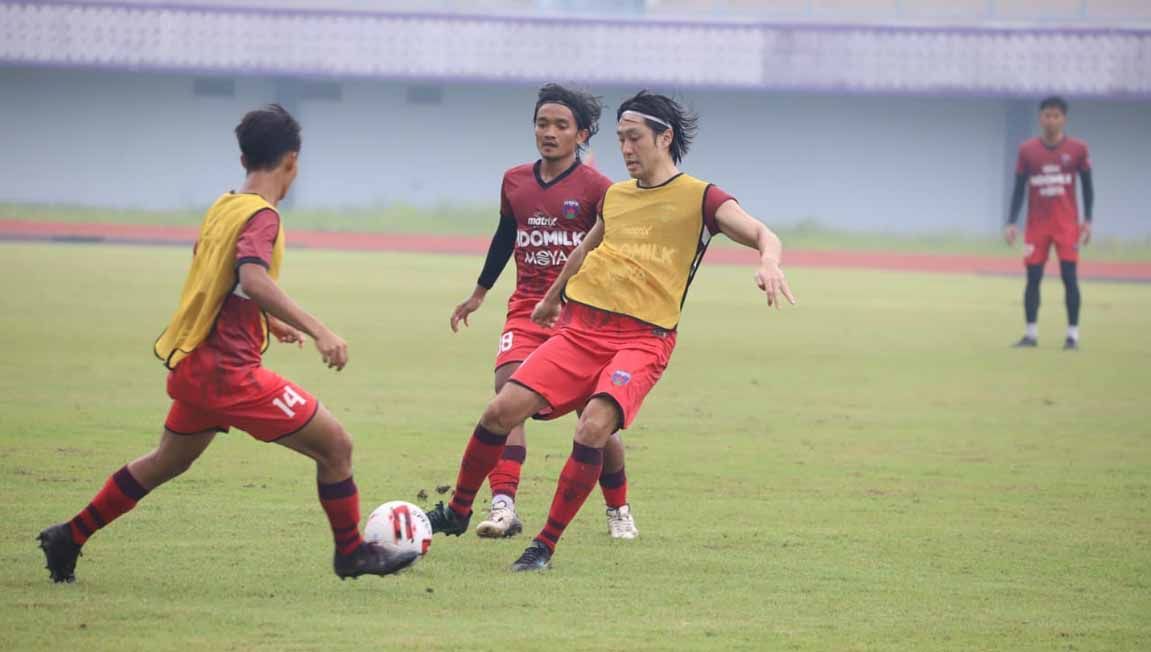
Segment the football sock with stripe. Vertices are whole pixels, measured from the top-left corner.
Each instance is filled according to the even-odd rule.
[[[561,473],[545,527],[540,532],[535,539],[554,552],[555,547],[567,526],[575,516],[594,488],[601,474],[603,462],[603,448],[594,448],[574,442],[572,452]]]
[[[139,501],[149,493],[130,473],[126,465],[108,478],[102,488],[89,504],[69,522],[73,540],[78,545],[83,545],[93,534],[136,506]]]

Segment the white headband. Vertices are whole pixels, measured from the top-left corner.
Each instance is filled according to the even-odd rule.
[[[628,118],[649,120],[670,129],[673,129],[672,125],[661,119],[641,112],[630,110],[625,110],[621,115],[620,121]]]

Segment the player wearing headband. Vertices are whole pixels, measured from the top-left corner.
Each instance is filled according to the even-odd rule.
[[[451,533],[466,529],[474,495],[499,457],[510,430],[531,414],[554,417],[583,407],[574,436],[572,452],[561,473],[546,525],[511,568],[516,571],[545,570],[562,533],[591,492],[604,464],[604,448],[615,430],[628,427],[670,361],[685,295],[712,236],[720,232],[761,254],[755,282],[765,292],[768,306],[795,301],[780,267],[781,245],[778,237],[718,187],[680,172],[678,167],[696,132],[696,117],[668,97],[642,91],[619,106],[617,128],[621,152],[632,180],[613,184],[604,196],[596,223],[532,313],[532,320],[544,326],[558,325],[558,333],[533,352],[485,409],[464,455],[450,505],[429,512],[434,531]]]
[[[479,308],[514,253],[517,271],[516,286],[508,301],[506,322],[501,334],[495,364],[495,390],[497,394],[523,361],[554,332],[536,324],[530,318],[535,305],[542,299],[577,246],[596,222],[596,208],[612,181],[581,161],[580,154],[597,130],[602,107],[597,97],[550,83],[539,90],[533,116],[536,144],[540,157],[537,161],[510,168],[504,175],[501,188],[500,221],[473,293],[455,308],[450,319],[451,330],[457,333],[461,322],[468,326],[468,316]],[[477,535],[488,538],[512,537],[522,531],[522,523],[516,511],[515,499],[527,450],[523,423],[512,426],[502,453],[489,477],[492,499],[489,516],[476,527]],[[632,539],[638,535],[628,504],[623,445],[616,434],[606,444],[603,472],[599,480],[605,499],[609,532],[613,538]]]

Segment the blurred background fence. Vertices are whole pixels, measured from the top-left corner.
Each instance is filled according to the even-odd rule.
[[[1018,144],[1036,132],[1037,99],[1056,92],[1070,99],[1069,134],[1089,141],[1096,170],[1098,233],[1141,240],[1151,236],[1146,154],[1151,148],[1151,1],[1141,0],[662,0],[347,1],[17,2],[0,0],[0,202],[24,211],[44,204],[158,211],[198,210],[242,175],[231,130],[244,111],[262,103],[277,101],[297,115],[304,127],[303,170],[289,203],[293,210],[366,214],[405,205],[433,231],[450,230],[464,215],[493,225],[502,170],[535,157],[530,119],[536,87],[547,80],[578,84],[603,95],[609,107],[589,159],[614,179],[625,176],[612,135],[615,105],[640,87],[675,93],[701,114],[701,133],[683,168],[729,189],[756,215],[780,225],[811,223],[849,231],[991,233],[1002,223]]]

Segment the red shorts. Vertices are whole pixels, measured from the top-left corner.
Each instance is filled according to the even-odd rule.
[[[1047,220],[1028,224],[1024,236],[1024,245],[1025,265],[1044,265],[1048,259],[1051,246],[1054,244],[1059,261],[1077,262],[1079,258],[1079,247],[1080,229],[1077,222],[1065,220]]]
[[[498,350],[495,365],[496,369],[508,364],[523,362],[531,353],[557,332],[553,329],[548,329],[538,325],[530,319],[531,310],[514,310],[509,312],[508,316],[500,337]]]
[[[552,419],[582,408],[594,397],[608,397],[616,403],[622,414],[621,428],[627,428],[634,420],[644,400],[666,369],[676,342],[676,334],[626,316],[603,311],[576,303],[570,303],[565,307],[557,333],[534,351],[511,377],[512,381],[537,393],[549,403],[549,409],[535,416],[542,419]]]
[[[230,427],[236,427],[263,441],[270,442],[298,432],[310,422],[318,410],[319,402],[314,396],[271,371],[259,366],[231,367],[220,364],[222,355],[213,349],[201,346],[181,362],[168,376],[167,391],[173,402],[165,422],[165,429],[177,434],[191,434],[211,430],[227,432]]]

